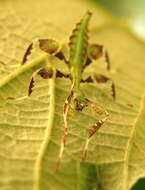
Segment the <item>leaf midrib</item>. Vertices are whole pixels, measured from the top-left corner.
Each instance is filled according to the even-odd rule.
[[[45,153],[51,137],[51,132],[53,127],[55,111],[55,71],[53,70],[54,71],[53,74],[53,78],[51,79],[49,79],[49,95],[50,99],[49,103],[50,101],[48,108],[49,113],[48,114],[48,122],[47,122],[45,134],[43,142],[41,146],[40,151],[37,157],[34,174],[35,176],[36,183],[34,185],[33,189],[35,190],[39,190],[40,185],[40,181],[42,170],[41,172],[42,168],[42,164],[44,156]]]

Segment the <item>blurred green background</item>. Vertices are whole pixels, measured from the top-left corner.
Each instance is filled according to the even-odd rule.
[[[145,41],[145,0],[90,0],[95,2],[101,6],[102,6],[112,13],[113,15],[127,23],[130,27],[133,32],[139,37],[143,40]]]
[[[96,2],[97,6],[99,4],[100,6],[104,8],[114,16],[122,22],[126,23],[129,27],[132,32],[139,38],[144,41],[145,41],[145,0],[90,0]],[[145,178],[141,178],[141,179],[137,181],[137,182],[132,189],[133,190],[145,190]]]

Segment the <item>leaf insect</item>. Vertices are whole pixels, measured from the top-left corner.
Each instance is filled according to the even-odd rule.
[[[69,94],[64,103],[63,108],[63,133],[57,162],[56,166],[56,170],[60,169],[60,165],[67,140],[68,132],[68,124],[67,120],[69,112],[72,107],[75,111],[82,112],[84,108],[89,108],[94,112],[102,117],[102,118],[89,128],[86,138],[86,140],[83,152],[82,159],[84,161],[86,160],[88,147],[91,138],[100,128],[107,120],[109,116],[108,112],[102,108],[97,106],[90,100],[85,97],[82,92],[80,86],[81,83],[92,83],[96,82],[101,83],[105,83],[111,80],[112,84],[111,86],[112,92],[112,96],[115,101],[116,95],[115,86],[112,80],[106,76],[102,74],[95,74],[94,76],[90,76],[84,79],[83,75],[84,71],[93,61],[98,59],[103,56],[106,63],[106,67],[109,72],[110,68],[110,62],[108,53],[105,49],[103,45],[100,45],[96,43],[92,44],[88,44],[88,28],[89,22],[92,14],[89,10],[78,23],[73,30],[71,35],[69,39],[69,56],[68,61],[64,56],[63,51],[59,46],[58,42],[52,39],[39,39],[39,46],[41,50],[46,52],[52,56],[54,56],[59,59],[63,61],[68,66],[69,72],[68,74],[64,74],[58,69],[56,69],[56,77],[59,78],[65,77],[71,79],[71,85]],[[42,68],[37,72],[42,78],[47,79],[52,78],[53,74],[53,70],[49,68]],[[22,64],[25,64],[27,62],[27,58],[31,53],[33,46],[32,42],[27,49],[22,61]],[[34,84],[34,77],[32,77],[29,87],[28,96],[30,96],[33,90]]]

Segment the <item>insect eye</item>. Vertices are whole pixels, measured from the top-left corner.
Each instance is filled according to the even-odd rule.
[[[95,60],[102,56],[103,52],[103,46],[95,44],[91,44],[88,50],[88,53],[90,58]]]
[[[52,39],[40,39],[39,42],[40,44],[39,45],[41,50],[47,52],[45,53],[53,54],[57,52],[59,48],[59,43],[56,41]]]

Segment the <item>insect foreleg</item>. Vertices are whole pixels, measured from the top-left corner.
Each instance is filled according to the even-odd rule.
[[[40,49],[45,52],[56,57],[61,60],[63,60],[67,65],[68,63],[68,62],[64,54],[63,53],[62,49],[59,47],[59,43],[53,39],[49,39],[50,38],[46,39],[40,39],[38,40]],[[34,46],[33,41],[27,48],[24,55],[22,60],[22,64],[25,64],[27,60],[29,55],[30,55],[33,48],[33,44]]]
[[[56,41],[52,39],[40,39],[38,40],[40,49],[45,52],[51,55],[53,55],[60,59],[60,60],[64,60],[65,63],[68,63],[62,51],[59,47],[59,43]],[[39,74],[43,79],[47,79],[52,78],[53,74],[52,68],[47,68],[47,67],[39,70],[38,72],[34,73],[31,79],[28,90],[28,96],[30,96],[32,92],[32,90],[34,86],[34,75]],[[29,55],[30,55],[34,45],[33,42],[28,46],[28,47],[23,57],[22,61],[22,65],[26,63]],[[56,77],[61,78],[63,77],[68,78],[69,76],[69,75],[61,73],[59,70],[56,70]]]

